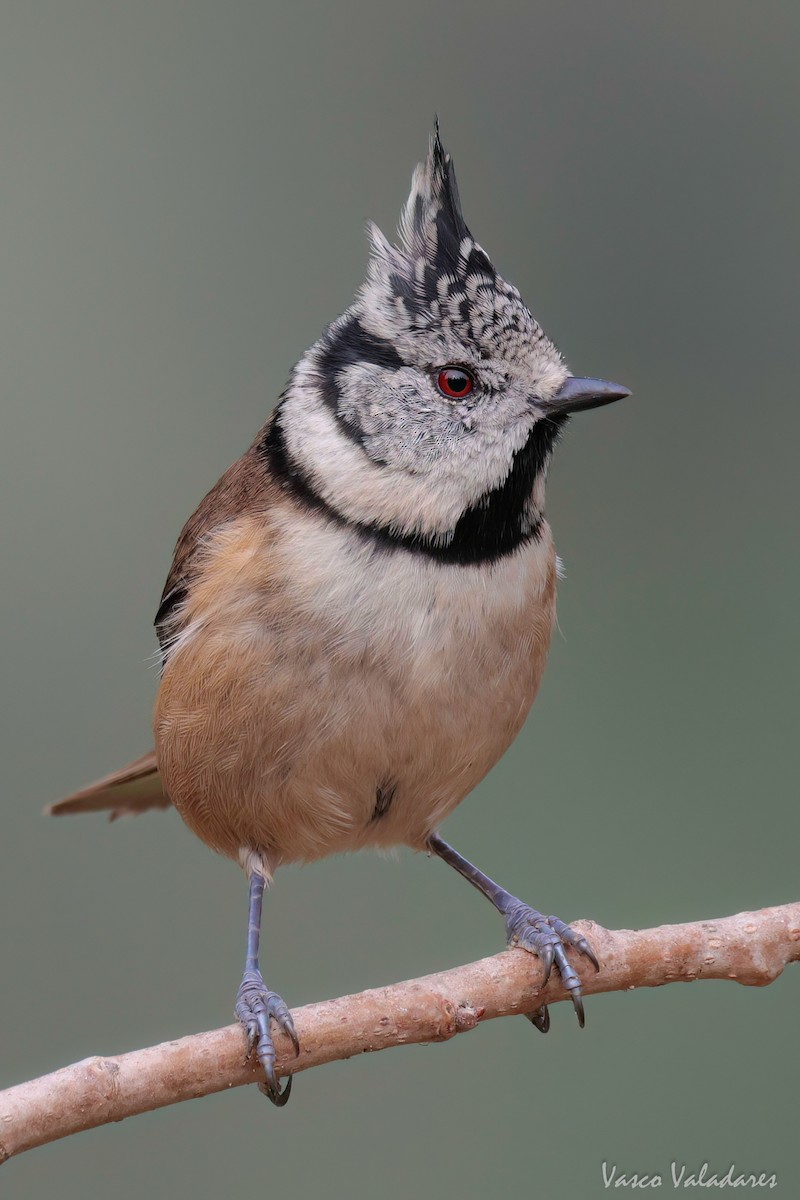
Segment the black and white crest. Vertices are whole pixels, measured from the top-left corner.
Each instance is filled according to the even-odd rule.
[[[488,561],[509,553],[536,536],[542,520],[544,475],[561,424],[546,408],[569,374],[558,351],[539,327],[514,286],[504,280],[471,234],[463,215],[452,162],[442,146],[437,126],[425,161],[416,168],[394,245],[372,224],[368,274],[354,301],[299,362],[268,439],[272,464],[289,488],[382,543],[460,563]],[[440,384],[442,373],[454,368],[466,375],[464,395],[449,394]]]
[[[431,283],[434,276],[453,276],[465,273],[495,275],[494,269],[487,256],[475,243],[464,219],[452,160],[442,146],[437,123],[427,161],[419,165],[414,173],[411,192],[400,219],[399,232],[408,257],[423,260],[428,267]]]
[[[367,307],[367,322],[385,335],[391,330],[395,339],[403,328],[412,335],[441,333],[448,344],[459,343],[481,359],[523,359],[527,364],[536,345],[546,338],[516,289],[499,275],[485,251],[474,239],[464,218],[453,164],[441,141],[437,124],[426,160],[415,169],[410,194],[399,221],[399,246],[392,246],[374,225],[368,226],[373,247],[368,279],[362,292]]]

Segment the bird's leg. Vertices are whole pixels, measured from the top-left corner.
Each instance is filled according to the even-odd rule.
[[[289,1098],[292,1082],[290,1075],[282,1092],[275,1071],[275,1052],[270,1029],[270,1018],[274,1019],[291,1040],[297,1055],[299,1051],[299,1043],[291,1015],[280,995],[266,988],[259,967],[259,950],[263,895],[266,883],[265,877],[254,870],[249,880],[249,913],[245,970],[237,995],[235,1012],[247,1035],[250,1051],[255,1048],[266,1075],[266,1083],[259,1084],[259,1088],[277,1106],[284,1106]]]
[[[541,914],[498,885],[462,856],[436,833],[427,840],[430,850],[456,870],[485,896],[504,917],[508,945],[521,947],[537,955],[544,963],[544,984],[548,980],[553,964],[557,966],[564,986],[570,993],[580,1027],[584,1026],[584,1013],[580,980],[568,959],[565,948],[569,946],[577,948],[599,971],[599,964],[587,940],[558,918]],[[549,1030],[549,1013],[546,1005],[525,1016],[542,1032]]]

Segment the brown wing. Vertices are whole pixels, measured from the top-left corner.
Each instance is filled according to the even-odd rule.
[[[154,750],[150,752],[130,764],[47,808],[46,812],[52,815],[65,815],[82,812],[109,811],[111,820],[124,815],[135,815],[153,808],[167,808],[172,803],[162,788]]]
[[[204,541],[210,532],[237,516],[267,507],[275,492],[261,449],[266,432],[270,425],[269,421],[247,452],[227,471],[203,500],[184,527],[179,537],[155,622],[162,653],[180,632],[182,625],[182,603],[191,587]],[[108,810],[112,819],[123,815],[140,813],[155,808],[168,808],[171,803],[162,786],[154,750],[123,768],[47,808],[46,812],[56,815]]]
[[[261,451],[262,443],[271,424],[270,420],[244,455],[232,465],[206,496],[184,526],[177,543],[155,621],[156,632],[163,652],[180,632],[182,607],[198,565],[199,553],[208,534],[229,520],[258,508],[266,507],[275,490]]]

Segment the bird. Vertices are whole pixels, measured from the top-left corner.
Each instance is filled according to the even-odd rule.
[[[600,969],[588,940],[556,916],[545,916],[493,881],[443,839],[439,827],[501,757],[520,731],[539,689],[554,627],[559,566],[545,509],[545,483],[553,451],[570,415],[630,396],[621,385],[573,375],[513,285],[502,277],[465,223],[451,155],[443,148],[437,119],[425,159],[417,166],[393,242],[370,222],[368,271],[353,301],[296,363],[281,398],[250,446],[204,498],[179,535],[155,622],[162,664],[154,714],[155,748],[134,763],[50,807],[54,814],[109,810],[112,817],[172,805],[206,845],[240,865],[248,880],[247,956],[234,1010],[264,1071],[261,1090],[279,1107],[288,1101],[293,1078],[278,1082],[272,1021],[300,1048],[289,1006],[264,982],[259,959],[263,898],[279,867],[358,849],[403,846],[440,858],[485,895],[504,919],[507,942],[541,958],[546,979],[555,965],[583,1026],[582,982],[567,952],[571,948]],[[549,1029],[549,1011],[543,1005],[526,1016],[541,1031]]]

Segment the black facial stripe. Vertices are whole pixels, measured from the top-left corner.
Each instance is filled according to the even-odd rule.
[[[491,563],[513,553],[521,546],[540,536],[543,518],[540,514],[531,527],[528,523],[527,509],[536,477],[543,471],[566,418],[542,420],[535,425],[527,443],[515,455],[506,480],[461,515],[447,544],[440,544],[431,535],[405,534],[389,527],[352,521],[336,511],[315,489],[300,467],[291,459],[283,437],[279,408],[274,415],[259,448],[273,475],[283,489],[302,505],[324,513],[329,519],[359,535],[372,544],[388,551],[404,551],[426,556],[444,564],[473,565]]]
[[[341,410],[341,394],[337,379],[338,375],[352,365],[358,363],[369,363],[395,370],[406,364],[390,342],[370,334],[361,324],[357,317],[353,317],[339,328],[329,333],[318,356],[318,369],[320,377],[320,389],[323,400],[333,414],[340,429],[356,444],[363,445],[363,436],[359,426],[345,417]]]
[[[452,540],[444,550],[451,556],[448,560],[462,563],[490,561],[512,553],[523,543],[538,538],[543,518],[538,516],[533,527],[529,528],[527,511],[536,477],[544,471],[562,424],[540,420],[534,427],[527,442],[514,456],[510,472],[504,481],[463,514],[455,526]]]

